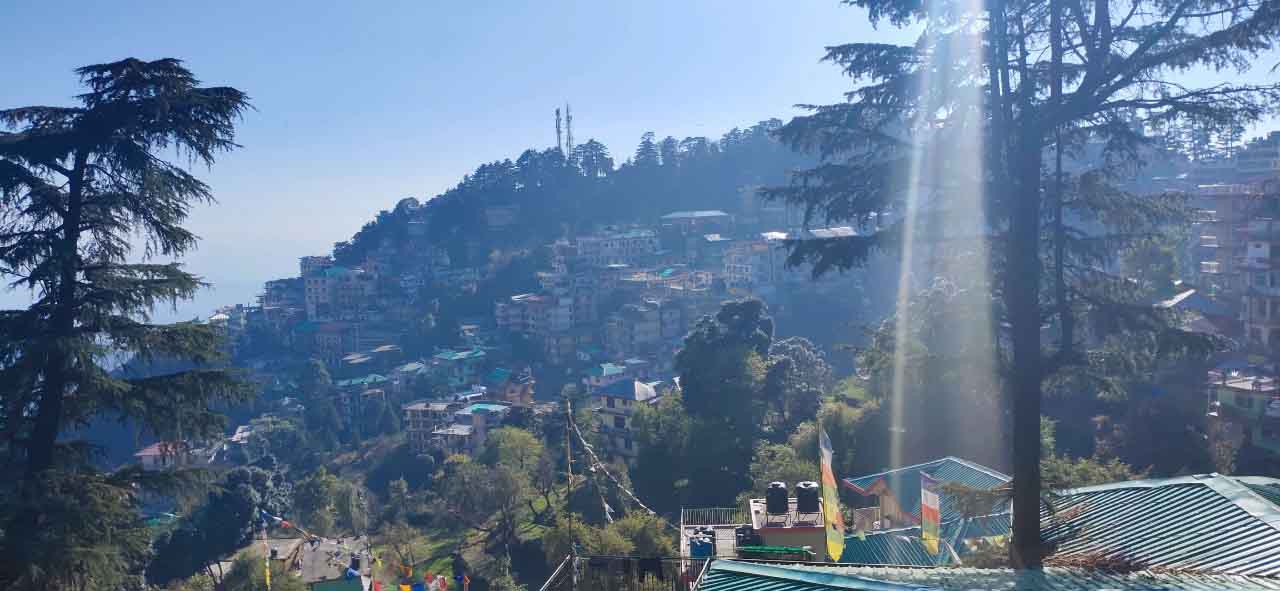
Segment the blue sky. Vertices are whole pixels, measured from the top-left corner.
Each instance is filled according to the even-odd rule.
[[[326,253],[334,241],[347,238],[375,213],[405,196],[431,196],[449,187],[479,163],[554,144],[553,109],[568,100],[573,106],[576,140],[599,138],[619,157],[631,152],[641,133],[718,136],[732,127],[795,114],[793,103],[835,101],[848,84],[831,65],[817,63],[824,46],[876,34],[858,10],[840,7],[836,0],[650,0],[646,2],[265,2],[241,1],[197,2],[9,0],[0,3],[0,55],[8,56],[0,75],[0,105],[65,104],[78,90],[72,68],[129,56],[142,58],[179,57],[207,84],[232,85],[250,93],[257,111],[246,115],[237,139],[245,146],[203,174],[221,203],[196,211],[189,225],[204,238],[200,250],[187,258],[190,267],[217,287],[180,310],[178,316],[204,315],[216,303],[248,301],[264,279],[295,274],[298,255]],[[14,303],[17,294],[0,295],[0,304]]]
[[[244,1],[201,2],[9,0],[0,2],[0,54],[7,58],[0,72],[0,105],[65,104],[78,92],[73,67],[131,56],[142,58],[179,57],[208,84],[236,86],[250,94],[257,109],[246,116],[237,139],[245,146],[202,173],[221,203],[195,211],[189,226],[204,238],[199,251],[186,258],[190,268],[216,287],[165,318],[205,315],[218,303],[248,302],[265,279],[296,274],[297,256],[326,253],[335,241],[347,238],[375,213],[405,196],[429,197],[450,186],[481,162],[518,155],[524,148],[554,145],[553,109],[567,100],[573,104],[576,140],[599,138],[622,160],[645,130],[663,135],[717,137],[729,128],[796,114],[793,103],[837,101],[850,84],[831,65],[818,63],[823,46],[855,40],[904,40],[904,35],[886,26],[873,30],[860,9],[843,7],[835,0],[728,0],[409,2]],[[0,293],[0,306],[18,303],[23,295]]]

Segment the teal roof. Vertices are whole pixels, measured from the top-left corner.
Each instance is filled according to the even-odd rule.
[[[498,384],[507,381],[511,375],[511,370],[504,368],[494,368],[486,377],[486,381],[492,384]]]
[[[476,359],[485,357],[485,351],[478,349],[470,349],[468,350],[450,350],[437,353],[432,357],[446,361],[452,361]]]
[[[1116,558],[1142,567],[1154,567],[1223,574],[1280,576],[1280,508],[1274,502],[1274,487],[1280,486],[1280,480],[1265,478],[1237,478],[1211,474],[1154,480],[1132,481],[1062,491],[1053,502],[1053,513],[1042,509],[1042,536],[1055,558],[1098,557]]]
[[[955,457],[947,457],[933,461],[856,478],[843,479],[845,486],[863,495],[876,494],[871,490],[881,481],[891,491],[904,511],[911,514],[918,523],[920,506],[920,473],[926,473],[941,483],[955,483],[977,490],[988,490],[997,488],[1011,481],[1010,477],[985,466]],[[942,499],[941,516],[943,523],[963,517],[958,508],[943,495]],[[993,507],[992,513],[1000,512],[1004,507]]]
[[[862,541],[855,535],[847,535],[844,549],[839,562],[849,564],[913,566],[943,566],[952,564],[950,552],[940,552],[937,556],[928,554],[921,542],[921,532],[918,526],[909,527],[866,534]],[[991,515],[958,519],[941,524],[941,538],[962,557],[969,551],[963,540],[982,538],[1009,534],[1012,520],[1007,512]]]
[[[1049,567],[1038,573],[1008,569],[870,567],[812,564],[763,564],[729,560],[713,560],[697,587],[699,591],[812,591],[843,589],[934,589],[942,591],[960,591],[997,589],[1027,591],[1071,591],[1094,590],[1131,591],[1207,591],[1280,590],[1280,579],[1148,570],[1123,573],[1076,568]]]
[[[813,570],[789,569],[774,565],[726,560],[712,560],[697,587],[698,591],[817,591],[831,589],[844,589],[874,591],[914,591],[921,588],[917,585],[902,585],[873,579]]]
[[[462,414],[472,414],[477,411],[488,412],[501,412],[507,410],[509,407],[505,405],[486,403],[474,403],[458,412]]]

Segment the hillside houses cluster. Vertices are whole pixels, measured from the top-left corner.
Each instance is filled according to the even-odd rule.
[[[724,300],[750,296],[771,300],[791,290],[840,289],[842,277],[813,282],[806,270],[786,268],[786,241],[851,236],[852,228],[790,230],[781,209],[748,209],[742,219],[720,210],[674,211],[646,224],[599,227],[537,246],[500,255],[483,248],[513,231],[520,214],[517,206],[487,208],[484,232],[445,247],[424,240],[430,220],[426,209],[410,198],[396,207],[410,217],[404,236],[385,240],[354,265],[349,255],[300,257],[297,276],[267,281],[257,304],[222,307],[208,321],[226,332],[233,352],[262,373],[296,405],[303,396],[282,368],[313,358],[324,363],[332,377],[335,408],[351,421],[387,404],[399,409],[408,438],[418,452],[472,453],[481,447],[487,431],[501,424],[515,407],[537,408],[536,399],[555,400],[564,384],[574,384],[601,412],[599,422],[611,457],[634,457],[629,415],[635,404],[652,404],[676,387],[673,361],[686,333],[701,316],[713,314]],[[489,299],[488,313],[460,318],[448,347],[421,343],[423,333],[455,328],[438,324],[450,311],[446,302],[481,297]],[[496,293],[491,285],[515,256],[532,256],[540,263],[533,278],[538,289],[519,293]]]

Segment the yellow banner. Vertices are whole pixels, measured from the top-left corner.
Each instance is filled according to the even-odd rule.
[[[832,468],[832,457],[833,453],[831,443],[824,429],[820,429],[821,470],[824,518],[826,530],[826,542],[829,561],[838,562],[843,552],[845,531],[842,514],[840,510],[837,484]]]

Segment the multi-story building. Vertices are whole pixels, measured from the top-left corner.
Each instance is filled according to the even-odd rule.
[[[627,371],[627,367],[624,365],[606,362],[594,366],[588,369],[585,376],[582,380],[587,392],[594,392],[617,382],[622,381],[628,377]]]
[[[453,421],[449,424],[440,426],[433,430],[429,446],[441,450],[447,454],[463,454],[471,456],[482,450],[489,430],[500,425],[508,415],[511,406],[503,403],[477,402],[466,406],[453,413]]]
[[[629,229],[629,230],[607,231],[576,238],[576,255],[578,260],[592,266],[605,266],[613,264],[637,265],[657,252],[659,248],[658,235],[651,229]]]
[[[306,277],[318,273],[327,268],[334,266],[334,261],[332,257],[328,256],[303,256],[299,260],[300,277]]]
[[[640,304],[626,304],[617,312],[608,317],[605,328],[605,349],[612,357],[626,357],[646,352],[661,341],[661,319],[657,308]]]
[[[1246,441],[1255,447],[1280,457],[1280,386],[1272,372],[1256,367],[1216,368],[1209,373],[1210,385],[1210,417],[1238,425],[1243,429]]]
[[[462,403],[443,401],[432,401],[420,400],[401,406],[404,413],[402,428],[405,432],[411,448],[415,454],[424,454],[430,452],[432,435],[434,431],[452,423],[453,419],[453,413],[461,407]]]
[[[1243,289],[1243,305],[1240,311],[1244,325],[1244,335],[1248,343],[1262,348],[1271,353],[1280,352],[1280,214],[1280,207],[1276,207],[1277,197],[1267,196],[1255,199],[1256,207],[1252,207],[1247,230],[1244,256],[1235,261],[1242,277]]]
[[[1196,192],[1197,209],[1193,219],[1193,229],[1198,232],[1197,254],[1198,268],[1197,283],[1204,288],[1209,296],[1232,303],[1238,302],[1242,286],[1237,265],[1246,255],[1246,242],[1251,205],[1256,199],[1257,195],[1245,185],[1200,185]]]
[[[657,401],[659,394],[653,385],[633,379],[627,379],[612,383],[593,392],[591,396],[591,402],[596,418],[597,428],[602,437],[605,453],[611,457],[632,460],[637,454],[637,447],[633,439],[632,424],[632,413],[643,404],[651,404]]]
[[[724,261],[724,276],[727,287],[731,289],[741,289],[750,293],[768,293],[785,279],[787,253],[783,243],[789,235],[784,232],[764,232],[755,240],[735,242],[725,254]]]
[[[486,353],[483,349],[474,348],[465,350],[447,350],[436,353],[432,359],[432,366],[435,372],[452,386],[462,386],[477,383],[486,359]]]

